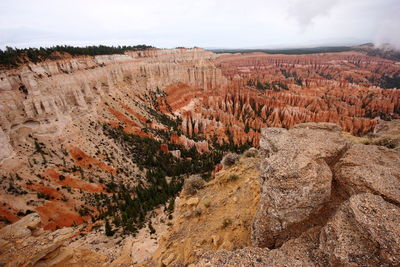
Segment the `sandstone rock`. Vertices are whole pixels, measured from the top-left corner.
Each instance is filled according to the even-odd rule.
[[[348,195],[352,195],[360,193],[369,193],[378,194],[390,201],[395,203],[400,204],[400,153],[393,150],[382,147],[371,145],[364,145],[358,144],[351,147],[338,162],[335,166],[335,178],[341,187]]]
[[[168,145],[166,144],[161,144],[160,146],[160,150],[164,152],[165,153],[169,153]]]
[[[9,142],[10,141],[9,138],[4,132],[0,126],[0,164],[6,159],[12,156],[14,152]]]
[[[361,265],[375,265],[388,264],[394,266],[400,264],[400,208],[385,201],[382,197],[366,193],[352,196],[349,201],[344,203],[335,215],[321,231],[320,244],[320,249],[329,256],[329,262],[333,265],[348,265],[352,264]]]
[[[335,161],[348,147],[348,143],[340,134],[340,128],[331,124],[322,124],[309,123],[296,126],[290,130],[271,128],[263,129],[260,145],[262,152],[268,156],[261,164],[261,177],[262,183],[261,188],[262,192],[257,214],[254,220],[252,238],[254,245],[264,247],[273,247],[280,244],[290,236],[290,231],[286,231],[288,227],[297,228],[293,225],[303,222],[312,212],[318,211],[330,198],[331,192],[332,173],[330,167]]]
[[[264,249],[258,248],[246,248],[240,250],[234,251],[220,250],[216,252],[208,252],[203,255],[201,260],[196,264],[197,267],[216,266],[262,266],[266,266],[266,262],[269,260],[268,255],[269,250],[265,248]]]
[[[269,250],[268,248],[259,248],[251,247],[232,251],[220,250],[213,252],[208,252],[203,255],[201,259],[197,262],[196,266],[207,266],[208,263],[211,266],[288,266],[326,266],[327,263],[326,258],[318,249],[319,233],[320,228],[317,227],[309,230],[298,238],[290,240],[278,249]]]
[[[195,197],[188,199],[186,203],[187,205],[192,206],[196,206],[199,202],[199,198]]]
[[[33,213],[28,215],[15,223],[7,226],[0,230],[0,243],[2,244],[0,247],[0,263],[4,264],[4,266],[31,266],[38,262],[49,254],[61,247],[64,242],[73,236],[75,232],[72,228],[65,228],[58,230],[53,233],[49,231],[40,231],[40,218],[37,213]],[[52,236],[52,241],[47,237]]]
[[[11,240],[17,240],[25,237],[29,237],[32,233],[33,230],[38,229],[41,222],[40,216],[36,213],[31,213],[16,222],[1,229],[0,230],[0,238],[6,240],[10,241]]]
[[[162,262],[165,266],[169,266],[171,262],[172,263],[175,259],[175,255],[173,253],[169,255],[166,259],[162,260]]]
[[[373,132],[373,136],[374,138],[373,143],[379,145],[383,145],[388,147],[397,149],[399,152],[400,142],[400,120],[393,120],[391,121],[380,121],[378,125],[376,125]]]
[[[221,250],[204,254],[196,266],[232,266],[354,266],[397,266],[400,260],[399,245],[400,231],[399,226],[400,208],[385,201],[379,196],[366,193],[353,196],[341,205],[337,212],[323,228],[315,227],[310,229],[297,238],[289,240],[279,248],[270,250],[263,248],[249,248],[232,251]]]
[[[37,267],[62,266],[78,267],[82,266],[93,267],[105,266],[107,262],[107,256],[94,252],[88,249],[83,249],[68,247],[60,247],[60,248],[50,253],[44,257],[33,266]],[[128,263],[124,264],[115,265],[121,267],[125,267],[132,266]]]

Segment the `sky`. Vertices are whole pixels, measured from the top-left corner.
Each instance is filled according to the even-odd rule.
[[[275,48],[308,47],[330,45],[351,45],[372,42],[376,44],[391,43],[400,48],[400,0],[226,0],[63,0],[0,0],[0,49],[6,46],[19,47],[34,47],[64,44],[81,46],[102,44],[109,45],[130,45],[145,44],[163,48],[169,48],[181,46],[187,47],[226,48]]]

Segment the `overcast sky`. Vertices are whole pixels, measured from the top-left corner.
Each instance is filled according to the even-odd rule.
[[[146,44],[166,48],[179,46],[220,47],[238,48],[243,47],[264,47],[268,48],[306,46],[350,44],[370,42],[381,43],[390,42],[400,46],[400,0],[188,0],[11,0],[0,0],[0,47],[11,46],[21,47],[34,46],[49,46],[58,44],[85,45],[95,44],[124,45]]]

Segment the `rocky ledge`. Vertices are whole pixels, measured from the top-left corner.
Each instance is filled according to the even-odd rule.
[[[260,177],[261,193],[257,211],[252,225],[251,236],[253,246],[232,251],[222,250],[205,253],[195,266],[331,266],[335,265],[368,266],[374,265],[399,266],[400,260],[400,154],[397,150],[375,145],[353,144],[341,134],[341,128],[333,124],[325,123],[306,123],[297,125],[289,130],[277,128],[267,128],[263,130],[260,145],[263,158],[260,167],[261,173]]]
[[[397,148],[388,148],[383,146],[358,144],[343,134],[339,126],[328,123],[305,123],[297,125],[289,130],[278,128],[263,129],[258,156],[245,155],[235,165],[225,168],[189,199],[182,193],[174,213],[174,224],[159,241],[160,246],[146,266],[336,266],[400,266],[400,153]],[[63,245],[78,233],[78,229],[64,228],[52,232],[43,230],[38,214],[30,214],[19,221],[0,230],[0,266],[131,266],[135,256],[128,250],[126,255],[109,264],[106,256],[87,249],[76,248]],[[398,129],[398,122],[385,123],[385,129],[378,129],[375,138],[389,140],[394,144],[399,132],[391,129]]]
[[[87,249],[83,249],[64,246],[65,243],[77,234],[77,229],[68,227],[57,230],[53,232],[43,230],[40,217],[37,213],[33,213],[24,217],[15,223],[0,229],[0,266],[10,267],[19,266],[72,266],[100,266],[105,263],[106,257]]]

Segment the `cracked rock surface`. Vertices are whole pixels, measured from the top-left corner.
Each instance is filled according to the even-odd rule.
[[[195,266],[398,266],[400,262],[400,208],[399,204],[400,192],[400,153],[396,150],[374,145],[351,144],[342,134],[340,127],[327,123],[304,123],[296,126],[292,129],[267,128],[262,131],[261,152],[264,156],[260,168],[261,193],[257,211],[252,226],[252,247],[230,251],[223,250],[205,253]]]

